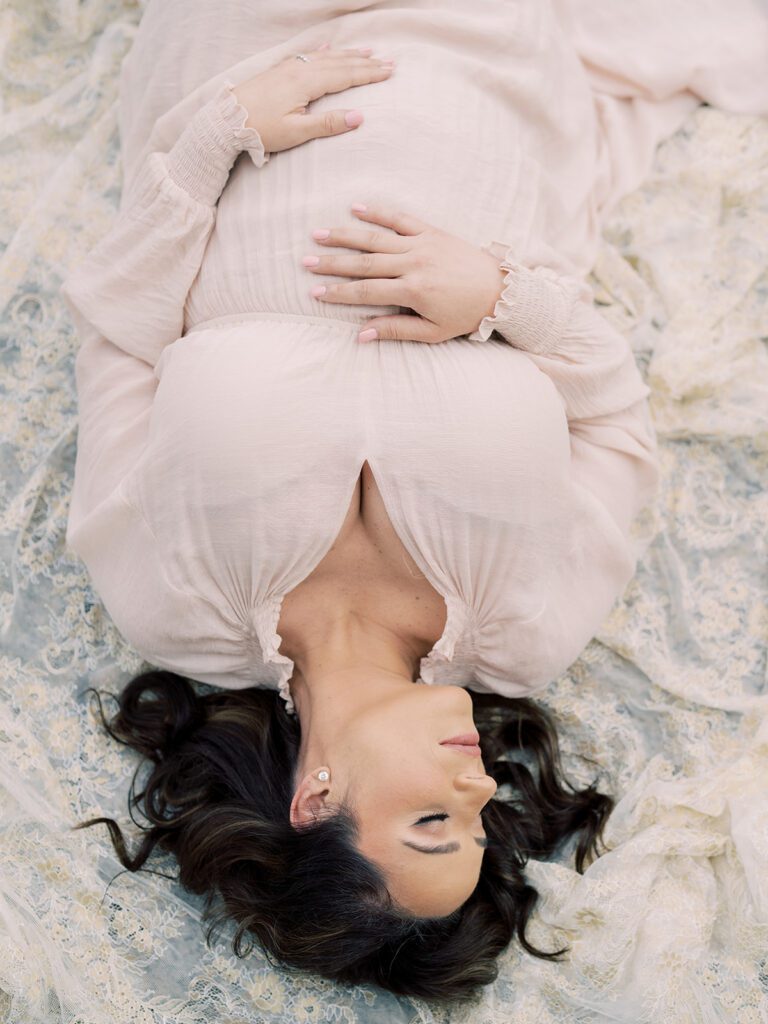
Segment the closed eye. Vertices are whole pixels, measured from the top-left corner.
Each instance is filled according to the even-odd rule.
[[[436,813],[419,818],[415,824],[418,825],[426,823],[435,820],[444,820],[448,818],[448,813]]]
[[[452,852],[460,848],[458,843],[451,843],[440,846],[427,849],[405,841],[404,844],[425,853],[443,853]],[[446,813],[437,813],[420,817],[414,824],[419,825],[435,820],[445,820],[450,816]],[[473,837],[475,843],[486,849],[490,841],[485,837]]]

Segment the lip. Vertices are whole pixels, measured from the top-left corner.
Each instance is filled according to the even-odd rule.
[[[480,741],[480,737],[477,730],[448,738],[440,743],[442,744],[474,746],[478,745]]]
[[[445,742],[440,744],[458,752],[474,758],[478,758],[481,757],[481,747],[478,745],[447,743]]]

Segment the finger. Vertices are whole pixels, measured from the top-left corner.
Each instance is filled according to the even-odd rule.
[[[337,135],[354,130],[363,122],[363,116],[360,111],[340,109],[318,113],[294,113],[286,116],[285,120],[291,129],[291,136],[290,141],[293,146],[315,139]],[[348,114],[352,120],[352,124],[348,124],[346,120]]]
[[[391,231],[375,229],[350,228],[329,229],[330,233],[326,239],[311,238],[313,241],[324,246],[342,247],[385,254],[402,254],[408,251],[409,245],[398,235]]]
[[[321,50],[327,49],[328,56],[338,54],[345,55],[370,55],[374,51],[372,47],[368,46],[353,48],[342,48],[330,49],[330,44],[326,43],[316,49]]]
[[[320,46],[312,50],[306,51],[309,53],[322,53],[323,56],[337,57],[338,56],[365,56],[370,57],[373,51],[373,47],[367,46],[352,48],[330,48],[330,43],[325,43]],[[377,60],[382,58],[373,58]]]
[[[362,280],[340,284],[317,285],[310,289],[310,296],[322,302],[332,303],[403,306],[410,308],[414,297],[401,278]],[[313,294],[321,288],[325,289],[322,295]]]
[[[353,278],[391,278],[401,276],[408,271],[408,267],[401,254],[380,254],[376,254],[332,256],[322,255],[316,257],[319,261],[315,266],[309,266],[302,261],[302,265],[314,274],[343,276]]]
[[[310,100],[317,99],[324,95],[338,93],[354,87],[388,79],[394,71],[392,67],[373,58],[357,57],[346,57],[341,62],[323,57],[311,62],[314,66],[306,82],[302,78],[302,87],[306,88]]]
[[[352,209],[353,214],[358,218],[386,226],[402,235],[415,235],[431,229],[431,225],[401,210],[380,204],[368,204],[365,211]]]
[[[373,56],[369,50],[344,50],[340,51],[322,50],[307,51],[312,56],[309,60],[301,63],[310,63],[317,69],[349,66],[356,67],[364,67],[374,65],[392,65],[396,62],[391,58]],[[286,56],[286,61],[290,62],[291,58]]]
[[[388,317],[373,319],[366,321],[360,325],[361,332],[375,329],[379,338],[373,340],[389,340],[412,341],[433,344],[446,340],[441,334],[436,324],[419,316],[396,315]]]

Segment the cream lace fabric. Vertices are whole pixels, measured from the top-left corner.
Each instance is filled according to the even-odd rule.
[[[117,0],[31,4],[16,0],[3,8],[0,192],[2,451],[0,519],[0,1020],[21,1024],[253,1024],[264,1022],[540,1024],[763,1024],[768,1018],[768,748],[766,527],[768,499],[768,122],[700,107],[658,152],[651,178],[613,212],[592,278],[606,315],[628,335],[649,385],[663,464],[663,488],[654,514],[636,525],[641,561],[635,579],[578,661],[540,696],[557,717],[568,772],[583,785],[594,775],[578,754],[596,759],[620,803],[606,830],[610,851],[577,876],[566,854],[554,863],[529,863],[529,877],[544,896],[530,935],[538,946],[572,945],[572,957],[559,965],[531,959],[513,945],[502,959],[498,981],[472,1007],[448,1008],[274,970],[258,952],[237,961],[223,938],[207,949],[200,924],[201,901],[161,875],[120,873],[104,828],[71,833],[70,826],[89,816],[112,814],[135,836],[126,811],[127,788],[137,757],[104,736],[83,690],[89,683],[114,692],[145,664],[120,638],[90,587],[85,569],[63,546],[75,451],[74,332],[56,292],[66,269],[107,230],[120,198],[116,101],[119,66],[139,21],[140,6]],[[173,859],[159,858],[149,866],[173,875]]]

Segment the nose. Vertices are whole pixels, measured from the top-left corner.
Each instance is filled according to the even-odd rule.
[[[490,775],[476,773],[462,772],[455,777],[454,784],[456,789],[481,801],[479,807],[484,806],[494,795],[498,787],[496,782]]]

